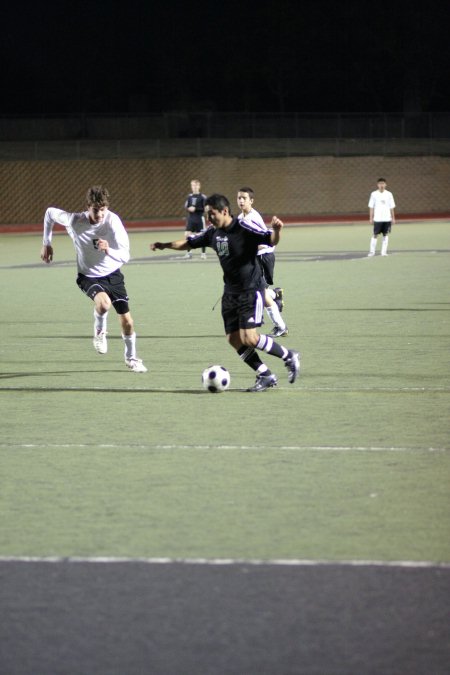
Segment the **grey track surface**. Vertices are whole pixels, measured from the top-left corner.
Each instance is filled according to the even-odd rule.
[[[147,673],[157,675],[282,675],[303,674],[381,675],[444,675],[450,671],[450,625],[447,617],[450,594],[450,569],[441,567],[419,568],[337,565],[280,566],[265,564],[202,565],[185,563],[151,564],[140,562],[93,563],[1,561],[0,566],[0,672],[4,675],[130,675]]]

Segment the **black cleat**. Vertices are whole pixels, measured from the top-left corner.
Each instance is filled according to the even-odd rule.
[[[288,371],[288,379],[289,383],[294,383],[300,371],[300,356],[298,352],[290,350],[288,356],[285,360],[285,365]]]
[[[277,305],[280,312],[280,314],[283,310],[284,306],[283,293],[283,289],[281,288],[277,287],[272,290],[275,292],[275,296],[274,300]]]
[[[272,332],[272,335],[275,337],[280,337],[287,336],[289,332],[287,326],[283,329],[278,326],[275,326]]]
[[[271,374],[267,375],[261,374],[262,375],[257,375],[255,384],[250,388],[246,391],[253,392],[259,392],[264,391],[268,389],[277,385],[277,377],[275,374]]]

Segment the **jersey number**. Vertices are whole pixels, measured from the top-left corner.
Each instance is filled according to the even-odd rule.
[[[229,250],[228,241],[218,241],[217,244],[217,253],[219,257],[229,256]]]

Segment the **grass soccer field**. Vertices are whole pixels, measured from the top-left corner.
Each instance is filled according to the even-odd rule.
[[[145,375],[126,371],[117,317],[109,313],[109,353],[100,357],[92,347],[92,304],[77,290],[73,247],[67,235],[55,237],[55,263],[49,267],[39,261],[40,236],[0,235],[0,269],[3,315],[1,328],[0,553],[0,670],[11,675],[142,675],[316,675],[447,674],[450,644],[447,615],[450,589],[449,296],[450,224],[426,222],[396,225],[388,257],[367,258],[369,226],[287,227],[277,252],[276,283],[285,289],[288,336],[279,340],[302,353],[302,372],[296,384],[289,385],[280,360],[265,357],[279,377],[279,387],[258,395],[245,392],[255,377],[225,342],[218,300],[221,294],[221,270],[212,252],[205,261],[149,252],[150,241],[177,238],[181,233],[131,233],[133,261],[124,269],[138,336],[138,352],[150,370]],[[224,365],[231,373],[231,389],[212,395],[201,387],[201,372],[212,363]]]
[[[285,289],[285,318],[291,332],[279,340],[302,353],[302,373],[295,385],[289,385],[281,362],[267,355],[266,360],[279,377],[279,387],[257,396],[245,392],[255,377],[225,342],[219,306],[212,309],[221,293],[221,271],[214,255],[186,261],[172,252],[150,253],[148,245],[152,240],[177,238],[180,233],[131,233],[133,262],[124,269],[138,336],[138,352],[150,370],[147,374],[128,373],[123,363],[123,348],[116,316],[109,313],[109,354],[100,357],[92,347],[92,305],[76,288],[73,245],[66,235],[55,237],[55,263],[49,267],[39,262],[40,237],[2,235],[0,266],[3,312],[1,351],[2,469],[0,555],[5,556],[107,556],[182,559],[265,559],[450,561],[449,430],[450,226],[446,223],[398,224],[391,238],[390,256],[367,259],[368,226],[286,228],[277,254],[276,283]],[[223,364],[231,373],[231,389],[215,396],[202,390],[200,379],[203,368],[212,363]]]

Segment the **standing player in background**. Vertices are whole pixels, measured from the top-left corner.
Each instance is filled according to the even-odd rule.
[[[231,214],[229,201],[224,195],[214,194],[207,198],[205,205],[208,219],[213,226],[196,235],[192,235],[188,239],[169,242],[156,242],[150,245],[151,250],[171,249],[180,251],[209,246],[216,252],[223,272],[224,288],[222,299],[222,316],[227,340],[241,358],[256,374],[256,383],[246,391],[261,392],[277,385],[278,378],[261,359],[256,350],[265,352],[282,360],[288,372],[288,382],[294,383],[300,371],[300,357],[298,352],[287,348],[278,343],[269,335],[260,334],[257,329],[262,325],[264,283],[257,258],[258,246],[263,244],[274,246],[279,242],[283,222],[275,216],[271,220],[271,230],[244,219],[240,221]]]
[[[270,289],[273,284],[273,277],[275,262],[274,246],[264,244],[259,246],[257,257],[265,284],[264,297],[264,305],[269,316],[274,325],[272,333],[275,337],[280,337],[288,335],[288,329],[281,315],[284,303],[283,300],[283,290],[279,288]],[[237,203],[242,212],[237,216],[240,221],[244,220],[254,223],[263,228],[267,229],[263,219],[259,212],[253,208],[254,196],[254,191],[249,187],[243,187],[239,189],[237,196]]]
[[[109,210],[109,191],[101,186],[93,186],[88,190],[86,198],[87,210],[79,213],[72,213],[53,207],[48,208],[45,213],[43,243],[41,251],[41,259],[48,264],[53,260],[52,235],[54,225],[58,224],[65,227],[73,242],[76,252],[78,275],[76,281],[78,288],[94,301],[94,332],[93,345],[98,354],[107,354],[107,314],[112,305],[118,315],[121,326],[125,352],[125,365],[134,372],[140,373],[148,372],[141,359],[136,356],[136,335],[134,329],[134,323],[129,310],[128,297],[120,267],[130,259],[129,240],[128,235],[119,216]]]
[[[205,220],[204,215],[206,196],[205,194],[201,193],[201,182],[197,179],[193,179],[190,184],[191,192],[187,197],[185,201],[184,207],[187,211],[185,236],[186,240],[190,235],[201,232],[205,227]],[[201,259],[206,259],[206,255],[205,248],[202,248]],[[191,251],[187,251],[184,257],[188,258],[192,257]]]
[[[377,182],[378,189],[371,193],[368,205],[370,222],[373,227],[373,235],[370,242],[370,247],[368,257],[372,257],[376,254],[377,238],[380,232],[383,236],[381,251],[381,256],[387,256],[388,241],[392,226],[395,222],[395,214],[394,216],[395,203],[393,195],[390,191],[386,190],[386,180],[380,177]]]

